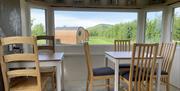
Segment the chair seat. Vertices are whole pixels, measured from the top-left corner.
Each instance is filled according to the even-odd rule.
[[[126,79],[129,80],[129,71],[123,73],[121,73],[121,76]],[[133,82],[135,80],[135,76],[133,74],[133,80],[132,78]]]
[[[55,67],[41,67],[40,70],[41,73],[49,73],[56,72],[56,71]]]
[[[168,72],[164,71],[161,71],[161,75],[168,75]],[[157,72],[158,71],[155,71],[155,76]]]
[[[119,64],[119,68],[130,68],[130,64]]]
[[[93,75],[96,76],[103,76],[110,75],[114,75],[115,73],[114,69],[113,69],[109,67],[104,67],[100,68],[94,68],[93,71]],[[122,75],[130,71],[128,70],[120,70],[119,75]]]
[[[37,84],[37,78],[31,77],[23,77],[23,79],[17,83],[13,85],[10,87],[10,91],[37,91],[37,87],[38,89]],[[48,79],[47,77],[41,77],[41,83],[42,87],[41,85],[42,89],[45,89]]]
[[[93,75],[96,76],[103,76],[110,75],[114,75],[114,70],[112,68],[108,67],[103,67],[101,68],[94,68],[93,71]]]
[[[124,71],[120,73],[120,75],[128,80],[129,80],[129,71]],[[161,71],[161,75],[168,75],[168,73],[164,71]],[[133,80],[134,82],[135,78],[133,75]],[[155,70],[155,74],[156,76],[156,72]],[[135,73],[135,72],[134,71],[134,73]]]

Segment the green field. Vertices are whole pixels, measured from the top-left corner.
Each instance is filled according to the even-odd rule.
[[[46,40],[38,40],[37,43],[39,45],[46,45]]]
[[[113,44],[114,42],[113,43],[114,39],[112,39],[101,37],[94,37],[90,36],[89,39],[89,43],[92,44],[100,44],[98,45],[103,44]]]

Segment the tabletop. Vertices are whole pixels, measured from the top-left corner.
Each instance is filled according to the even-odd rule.
[[[38,53],[39,61],[50,61],[48,60],[53,61],[62,61],[64,54],[63,52],[54,52],[56,53],[50,52],[42,52],[44,53],[39,53],[39,55]]]
[[[110,56],[116,59],[128,59],[132,58],[132,52],[130,51],[126,52],[128,51],[120,51],[122,52],[118,51],[107,51],[109,52],[105,52],[105,56],[106,55]],[[157,56],[158,59],[162,59],[162,57],[161,56]]]

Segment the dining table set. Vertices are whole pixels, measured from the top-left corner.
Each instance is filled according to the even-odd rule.
[[[121,82],[125,81],[128,86],[127,91],[133,91],[134,88],[139,91],[146,91],[144,90],[140,90],[142,87],[142,85],[148,87],[148,91],[152,91],[154,88],[154,82],[155,84],[155,91],[160,91],[160,84],[163,78],[167,83],[169,80],[169,75],[170,73],[167,67],[171,67],[177,43],[160,43],[162,44],[154,43],[149,44],[141,43],[135,43],[132,45],[129,40],[115,40],[114,45],[114,50],[110,51],[105,51],[104,53],[105,61],[105,67],[97,68],[93,68],[93,66],[90,49],[88,42],[83,42],[84,50],[84,54],[88,73],[87,76],[86,91],[92,91],[93,85],[94,80],[106,80],[107,82],[106,86],[110,89],[110,87],[113,87],[114,91],[120,91],[119,87]],[[1,49],[3,49],[2,46],[6,45],[22,43],[33,44],[33,54],[26,54],[24,51],[23,53],[7,54],[6,55],[2,53],[1,60],[1,67],[3,75],[3,79],[5,83],[5,89],[15,89],[17,90],[30,86],[30,89],[32,89],[32,84],[35,82],[27,82],[27,85],[25,80],[22,86],[18,85],[14,85],[13,84],[14,88],[9,87],[8,83],[10,83],[8,79],[16,77],[26,76],[30,76],[37,77],[37,85],[39,85],[38,82],[41,81],[41,86],[36,89],[43,89],[44,83],[38,77],[44,76],[44,74],[52,78],[52,88],[57,91],[61,91],[64,90],[64,52],[55,51],[54,38],[53,36],[40,36],[36,38],[40,38],[52,40],[54,41],[48,42],[53,44],[49,46],[39,45],[39,46],[34,42],[37,42],[35,37],[12,37],[1,39]],[[112,67],[108,67],[108,63],[112,62],[115,65]],[[123,66],[122,61],[126,66],[126,71],[122,70]],[[51,51],[39,51],[42,49],[53,50]],[[110,86],[110,80],[112,80],[114,86]],[[45,68],[45,71],[40,72],[43,67]],[[5,64],[9,64],[7,68]],[[20,67],[24,69],[16,69]],[[48,70],[49,67],[52,70]],[[14,71],[10,69],[15,69]],[[168,87],[167,85],[167,89],[169,89]],[[10,64],[8,63],[13,62]]]

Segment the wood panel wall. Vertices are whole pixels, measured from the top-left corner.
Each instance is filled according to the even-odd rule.
[[[21,32],[21,15],[20,4],[20,0],[0,0],[0,37],[11,36],[19,35],[23,34]],[[4,91],[3,87],[3,83],[1,71],[0,72],[0,91]]]

